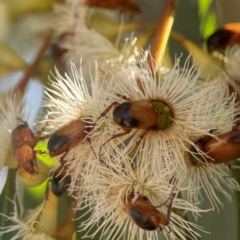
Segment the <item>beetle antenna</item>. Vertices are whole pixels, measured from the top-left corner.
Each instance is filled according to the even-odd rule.
[[[168,234],[169,232],[170,234],[171,230],[170,226],[168,226],[170,222],[170,220],[172,209],[173,201],[177,193],[173,191],[176,189],[176,186],[174,186],[168,199],[162,203],[162,204],[158,206],[155,206],[153,207],[158,208],[164,205],[168,206],[167,207],[167,215],[166,217],[167,221],[167,225],[166,225],[169,229],[169,231],[166,230],[165,227],[163,228],[161,226],[160,230],[163,230],[164,229]],[[167,204],[169,201],[169,205]]]
[[[107,114],[108,114],[108,113],[112,108],[113,106],[115,108],[116,107],[120,104],[119,103],[115,101],[116,102],[114,102],[107,107],[100,115],[92,126],[92,128],[89,132],[89,133],[93,131],[98,121]]]
[[[114,107],[115,108],[120,105],[120,103],[116,101],[112,103],[100,114],[100,115],[95,122],[92,127],[92,130],[90,131],[93,131],[98,121],[103,117],[107,115],[110,110]],[[126,97],[126,96],[119,94],[115,94],[119,97],[124,100],[128,101],[132,101],[131,99]]]
[[[175,193],[172,193],[169,198],[170,200],[170,202],[168,206],[167,217],[168,224],[169,224],[172,210],[173,201],[176,195],[176,191]]]
[[[169,202],[170,199],[170,204],[167,206],[172,206],[173,201],[176,195],[176,192],[173,191],[177,188],[176,187],[175,185],[171,191],[170,195],[167,200],[160,204],[161,205],[155,206],[153,207],[158,208],[163,206],[168,204],[167,203]]]

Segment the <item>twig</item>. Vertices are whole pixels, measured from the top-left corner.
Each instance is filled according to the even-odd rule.
[[[25,72],[23,76],[15,87],[14,90],[14,92],[21,92],[23,93],[30,79],[36,68],[43,56],[50,44],[52,38],[53,32],[51,29],[46,36],[35,58],[32,63]]]

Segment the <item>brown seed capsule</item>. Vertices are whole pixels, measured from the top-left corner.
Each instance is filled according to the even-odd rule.
[[[226,24],[222,27],[216,31],[210,36],[206,39],[207,48],[210,53],[216,50],[225,50],[228,46],[232,46],[236,44],[240,44],[240,23],[228,23],[230,24]]]
[[[48,136],[42,137],[40,136],[43,130],[40,132],[38,136],[35,136],[31,129],[30,128],[27,122],[22,121],[23,123],[19,125],[12,131],[11,138],[12,149],[14,157],[15,158],[17,162],[19,167],[23,167],[28,173],[32,174],[36,173],[35,172],[34,166],[36,162],[36,153],[39,151],[34,151],[34,148],[38,141],[50,137]]]

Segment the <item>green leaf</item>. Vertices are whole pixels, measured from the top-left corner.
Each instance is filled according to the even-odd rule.
[[[59,160],[56,158],[51,158],[48,153],[47,142],[49,141],[47,140],[43,141],[39,141],[36,145],[34,149],[34,150],[38,150],[44,152],[44,154],[37,154],[37,158],[43,162],[48,166],[50,167],[57,164]],[[49,179],[47,179],[40,185],[36,187],[26,187],[27,192],[33,197],[37,199],[40,199],[45,194],[47,183],[48,185]]]
[[[57,164],[59,160],[58,158],[51,158],[48,153],[49,151],[47,147],[47,144],[48,140],[44,140],[46,141],[39,141],[36,145],[34,149],[34,150],[38,150],[43,152],[43,154],[37,154],[37,158],[43,162],[48,166],[52,166]]]
[[[200,27],[200,32],[204,39],[206,39],[209,35],[213,33],[217,27],[216,15],[215,14],[211,7],[212,0],[198,0],[199,8]]]
[[[42,199],[45,194],[47,186],[48,182],[49,184],[49,179],[46,180],[40,185],[36,187],[30,187],[26,186],[26,191],[28,196],[34,201]]]
[[[172,32],[171,35],[174,39],[184,46],[191,54],[191,57],[196,65],[196,66],[201,72],[201,78],[207,79],[210,76],[214,76],[214,75],[219,73],[219,72],[222,68],[223,64],[221,59],[214,57],[211,55],[206,51],[200,48],[193,42],[181,35],[175,32]]]

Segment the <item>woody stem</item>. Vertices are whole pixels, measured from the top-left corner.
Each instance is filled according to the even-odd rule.
[[[43,56],[50,44],[52,38],[53,32],[51,29],[46,36],[35,58],[32,63],[25,72],[24,74],[14,89],[14,92],[19,92],[23,93],[31,77],[39,63]]]

